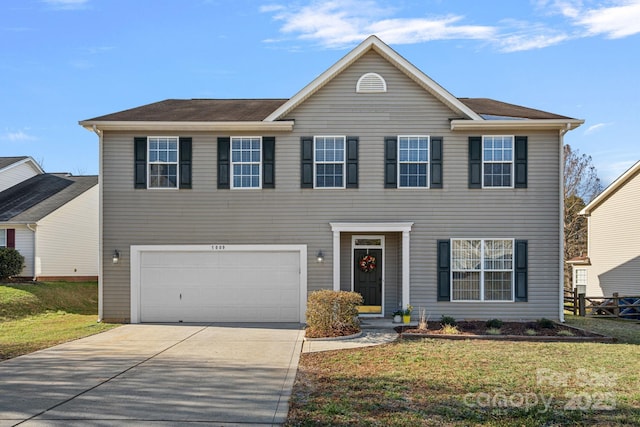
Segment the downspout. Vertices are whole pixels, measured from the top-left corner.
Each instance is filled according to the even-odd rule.
[[[565,128],[559,130],[559,148],[560,152],[559,159],[559,170],[560,208],[559,217],[560,237],[560,243],[559,248],[560,252],[559,285],[559,320],[563,323],[565,322],[564,311],[564,241],[564,135],[571,130],[571,124],[567,123]]]
[[[33,233],[33,275],[32,280],[36,281],[37,277],[37,258],[38,260],[37,253],[37,235],[36,231],[37,227],[37,223],[29,224],[28,222],[26,225],[29,230]]]
[[[103,291],[103,227],[103,168],[103,133],[94,123],[92,130],[99,138],[99,172],[98,176],[99,198],[99,243],[98,266],[98,293],[99,297],[98,306],[98,322],[101,322],[103,318],[103,302],[104,298]]]

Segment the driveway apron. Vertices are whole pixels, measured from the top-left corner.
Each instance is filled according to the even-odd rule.
[[[139,325],[125,325],[103,333],[16,358],[0,363],[0,426],[44,426],[93,425],[108,426],[153,424],[164,425],[278,425],[286,420],[288,404],[302,346],[303,332],[299,324],[182,324],[160,325],[143,324]]]

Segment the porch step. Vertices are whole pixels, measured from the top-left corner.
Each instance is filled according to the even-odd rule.
[[[379,317],[381,318],[364,317],[360,317],[360,323],[363,330],[370,329],[368,330],[377,329],[392,329],[398,326],[417,326],[419,322],[410,322],[409,324],[397,323],[393,323],[392,318],[387,318]]]

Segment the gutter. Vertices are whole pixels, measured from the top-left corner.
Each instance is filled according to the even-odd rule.
[[[584,120],[572,119],[526,119],[501,120],[474,120],[454,119],[450,121],[451,130],[507,130],[516,128],[519,129],[544,130],[559,130],[565,133],[578,127],[584,123]]]
[[[202,121],[195,122],[193,121],[103,121],[88,120],[79,122],[79,124],[88,130],[93,132],[109,130],[126,131],[141,131],[145,130],[162,131],[174,131],[178,130],[193,131],[292,131],[294,126],[294,120],[269,122],[263,121],[236,121],[224,122]]]
[[[94,124],[90,129],[99,137],[99,169],[98,180],[99,202],[99,240],[98,263],[98,293],[99,297],[98,304],[98,322],[103,321],[103,302],[104,298],[103,289],[103,214],[103,153],[103,132]]]
[[[563,323],[565,322],[564,309],[564,230],[564,135],[572,129],[569,123],[567,123],[566,128],[559,130],[559,148],[560,152],[559,159],[560,165],[559,169],[560,173],[559,178],[559,193],[560,201],[559,224],[560,228],[559,261],[560,266],[559,271],[559,320]]]

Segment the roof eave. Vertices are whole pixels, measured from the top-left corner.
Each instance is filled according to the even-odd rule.
[[[294,121],[275,121],[271,122],[263,121],[227,121],[223,122],[203,121],[194,122],[190,121],[104,121],[86,120],[78,123],[89,131],[99,130],[102,131],[141,131],[145,130],[162,131],[174,131],[178,130],[185,131],[293,131]]]
[[[603,191],[579,212],[579,215],[590,215],[592,211],[608,198],[612,194],[625,184],[636,173],[640,171],[640,161],[638,161],[619,177],[614,181]]]
[[[567,131],[575,129],[584,123],[584,120],[572,119],[525,119],[503,120],[475,120],[455,119],[451,121],[451,130],[497,130],[563,130]]]
[[[283,117],[330,81],[338,74],[370,50],[375,51],[393,64],[454,111],[473,120],[483,120],[480,116],[464,104],[445,89],[375,36],[370,36],[359,45],[325,71],[267,117],[264,121],[275,121]]]

